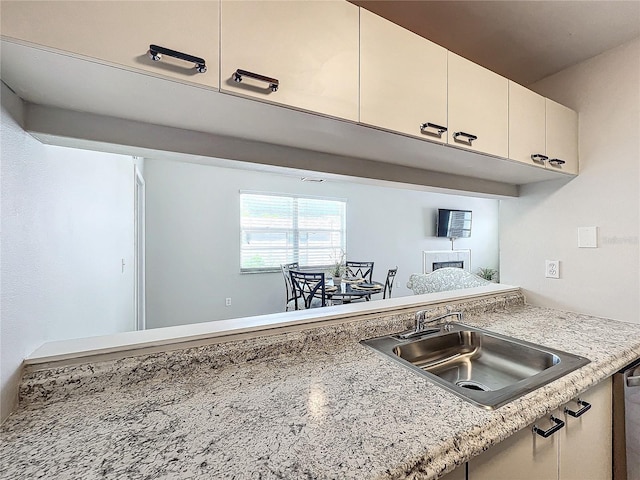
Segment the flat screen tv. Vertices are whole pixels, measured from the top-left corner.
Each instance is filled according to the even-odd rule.
[[[436,228],[437,232],[437,237],[458,238],[467,238],[471,236],[472,211],[444,209],[438,209],[437,224]]]

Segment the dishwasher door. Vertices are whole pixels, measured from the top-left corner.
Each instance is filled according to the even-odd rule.
[[[613,400],[613,458],[614,462],[613,475],[613,480],[640,480],[640,359],[614,375],[613,384],[614,391]]]

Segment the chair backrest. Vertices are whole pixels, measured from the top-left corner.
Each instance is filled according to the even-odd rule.
[[[325,273],[318,273],[302,272],[294,270],[289,270],[289,274],[291,279],[295,301],[295,309],[297,310],[304,308],[308,309],[314,306],[326,306]],[[305,303],[302,308],[299,304],[300,299]],[[319,301],[312,304],[314,299]]]
[[[281,270],[284,278],[285,286],[285,293],[286,297],[285,304],[285,311],[288,311],[291,302],[295,299],[292,282],[289,274],[289,270],[299,270],[299,262],[292,262],[294,263],[281,264]]]
[[[391,294],[396,274],[397,274],[398,267],[397,266],[393,269],[389,269],[388,272],[383,292],[383,299],[390,298],[391,298]]]
[[[374,262],[366,262],[346,261],[345,266],[346,274],[351,277],[361,277],[371,284],[374,265]]]

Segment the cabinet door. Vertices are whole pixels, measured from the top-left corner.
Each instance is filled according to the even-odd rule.
[[[137,70],[149,71],[164,76],[217,88],[219,79],[219,50],[218,35],[219,1],[147,1],[3,1],[1,27],[3,36],[85,56]],[[154,62],[147,53],[151,44],[205,59],[207,69],[206,73],[197,73],[194,63],[163,55],[161,61]]]
[[[546,148],[549,159],[548,164],[550,169],[556,169],[573,174],[578,174],[578,115],[575,111],[546,98]],[[553,161],[555,158],[565,162],[564,165]]]
[[[455,54],[448,52],[448,110],[449,144],[464,148],[507,158],[508,154],[508,80]],[[462,134],[474,135],[477,139],[470,142]]]
[[[360,14],[360,122],[379,127],[444,143],[448,140],[447,132],[438,135],[438,128],[431,126],[421,130],[421,125],[428,123],[446,128],[447,124],[447,50],[403,28],[362,8]]]
[[[461,465],[451,472],[442,477],[441,476],[441,480],[467,480],[466,471],[466,464],[462,465]]]
[[[531,425],[515,434],[482,454],[468,461],[468,480],[556,480],[558,472],[557,451],[559,437],[557,432],[549,437],[544,438],[534,433]],[[542,428],[546,428],[550,426],[545,418],[535,423]]]
[[[545,130],[546,120],[545,98],[530,90],[509,80],[509,158],[517,161],[542,167],[546,166],[545,156],[546,148]],[[532,159],[532,155],[539,159],[537,161]]]
[[[358,117],[358,31],[359,11],[357,6],[345,1],[246,1],[224,0],[221,5],[221,90],[324,114],[356,121]],[[234,79],[234,72],[239,69],[279,81],[278,91],[271,91],[268,83],[244,75],[238,84]]]
[[[592,407],[577,419],[565,413],[563,417],[566,425],[562,432],[560,439],[560,454],[559,458],[560,466],[560,480],[580,480],[591,479],[606,480],[612,478],[612,393],[611,378],[602,382],[578,397]],[[583,406],[572,402],[565,406],[573,411],[578,411]]]

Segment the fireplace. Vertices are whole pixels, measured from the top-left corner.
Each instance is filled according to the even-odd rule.
[[[438,269],[448,267],[460,268],[468,272],[471,272],[471,254],[470,250],[444,250],[442,251],[423,251],[423,273],[429,273]]]
[[[457,268],[464,269],[464,261],[442,261],[440,262],[433,262],[432,265],[432,270],[435,271],[438,269],[451,267],[453,268]]]

